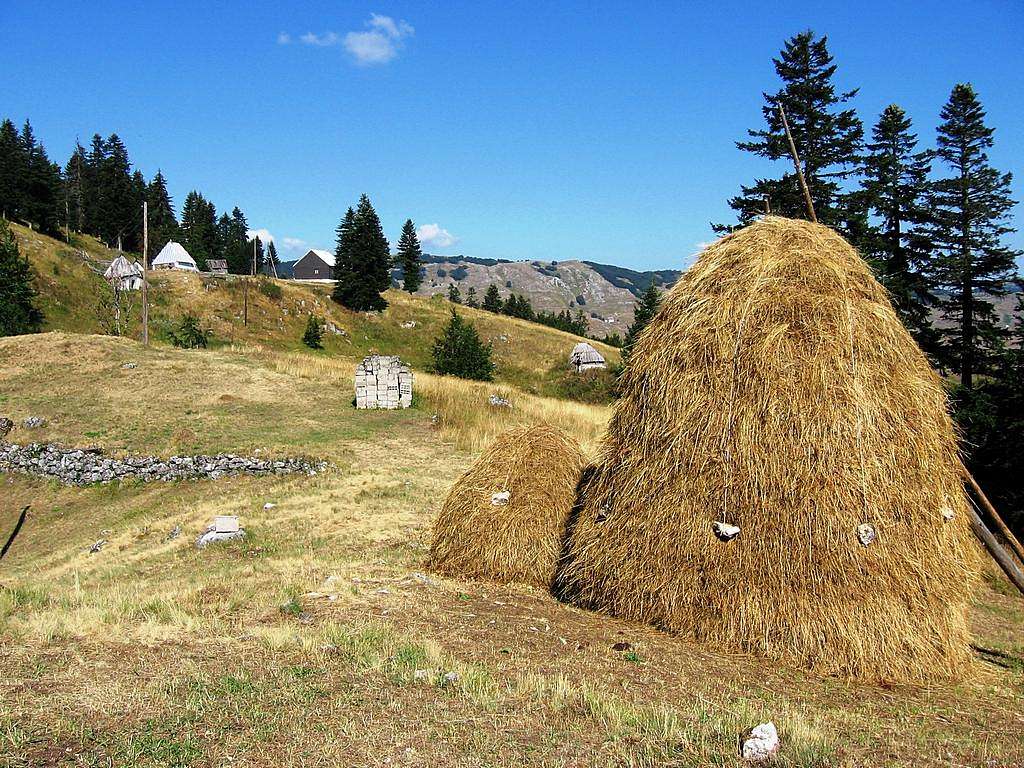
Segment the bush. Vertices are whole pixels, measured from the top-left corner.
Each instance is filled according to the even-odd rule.
[[[322,319],[316,316],[311,314],[308,319],[307,324],[302,341],[308,347],[315,350],[323,349],[322,341],[324,332],[324,323]]]
[[[168,335],[173,345],[178,348],[194,349],[199,348],[207,348],[211,330],[201,328],[198,319],[190,314],[185,316],[178,326],[169,330]]]
[[[28,259],[21,255],[16,239],[4,220],[0,218],[0,336],[5,336],[37,332],[42,328],[43,316],[36,303],[37,293],[33,283],[32,271]]]
[[[491,359],[492,349],[491,345],[482,342],[474,326],[459,316],[453,307],[450,320],[434,343],[433,350],[433,368],[436,373],[452,375],[462,378],[489,381],[493,380],[495,366]]]
[[[267,279],[260,279],[258,282],[258,290],[273,301],[277,301],[282,298],[283,292],[280,285]]]

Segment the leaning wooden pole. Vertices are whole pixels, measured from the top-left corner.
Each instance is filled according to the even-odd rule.
[[[970,511],[972,528],[975,534],[983,544],[993,558],[999,565],[1007,577],[1024,597],[1024,573],[1011,559],[993,535],[984,524],[973,507]]]
[[[788,142],[795,169],[801,186],[811,221],[817,223],[817,219],[812,200],[799,157],[790,129],[784,108],[780,102],[778,108]]]
[[[2,559],[7,553],[21,529],[27,517],[30,507],[26,506],[22,510],[13,530],[8,539],[0,551],[0,559]]]
[[[997,528],[1004,538],[1008,542],[1022,564],[1024,564],[1024,547],[1005,523],[968,469],[964,466],[963,471],[964,478],[985,510],[995,523]]]

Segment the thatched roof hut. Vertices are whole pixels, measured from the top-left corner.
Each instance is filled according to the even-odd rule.
[[[569,361],[570,365],[575,371],[580,372],[593,369],[601,369],[606,368],[606,361],[596,348],[590,344],[585,342],[579,342],[573,348],[570,354]]]
[[[600,468],[581,493],[579,516],[569,536],[558,586],[562,595],[592,608],[658,625],[721,646],[789,660],[831,673],[875,679],[922,680],[961,675],[970,658],[965,614],[978,566],[959,469],[958,447],[941,382],[897,317],[886,294],[854,249],[835,232],[816,224],[769,217],[713,244],[674,287],[635,345],[604,444]]]
[[[103,276],[111,286],[118,290],[140,290],[143,282],[142,265],[138,262],[131,262],[122,255],[118,255],[110,264],[105,271]]]
[[[503,582],[529,583],[547,588],[551,585],[564,540],[566,525],[576,500],[576,487],[583,468],[584,458],[578,443],[560,430],[548,426],[515,427],[499,435],[488,449],[451,489],[436,522],[431,554],[431,567],[445,574]]]

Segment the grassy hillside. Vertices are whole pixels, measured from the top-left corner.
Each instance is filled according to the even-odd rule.
[[[47,417],[44,430],[14,429],[11,440],[48,439],[121,451],[254,451],[327,457],[334,467],[315,477],[248,478],[72,488],[21,476],[1,476],[0,531],[7,533],[21,505],[32,504],[32,515],[0,568],[0,766],[387,766],[734,766],[737,734],[753,724],[772,718],[783,735],[782,766],[1011,766],[1024,762],[1020,701],[1024,691],[1021,601],[984,587],[970,616],[979,654],[973,676],[954,686],[922,688],[850,684],[746,656],[721,654],[692,641],[564,605],[540,590],[440,578],[424,571],[431,526],[445,492],[491,434],[514,421],[555,420],[593,446],[609,410],[539,397],[504,384],[517,406],[510,411],[486,406],[487,386],[421,374],[414,408],[400,412],[358,412],[351,408],[350,359],[239,345],[204,351],[178,350],[107,337],[52,333],[0,340],[0,414]],[[215,514],[239,514],[248,539],[198,552],[191,542]],[[108,542],[97,554],[88,550],[100,538]]]
[[[166,345],[167,330],[191,312],[212,332],[212,345],[259,345],[272,350],[312,353],[300,343],[310,313],[323,317],[342,333],[327,333],[323,357],[361,358],[370,353],[398,354],[419,372],[430,366],[432,342],[449,316],[451,305],[441,298],[426,299],[391,290],[386,293],[390,306],[383,314],[351,313],[330,300],[327,287],[266,279],[248,282],[248,325],[242,324],[246,296],[245,281],[234,278],[224,279],[177,272],[151,272],[151,339]],[[46,329],[87,333],[102,332],[96,305],[104,282],[86,263],[108,261],[115,255],[91,237],[76,236],[71,246],[15,225],[11,227],[36,272]],[[544,326],[461,306],[458,311],[473,321],[483,338],[493,343],[498,380],[534,394],[556,394],[563,389],[568,354],[579,338]],[[138,298],[128,336],[140,337]],[[619,360],[618,350],[595,342],[608,361]],[[401,327],[410,321],[416,322],[413,328]]]

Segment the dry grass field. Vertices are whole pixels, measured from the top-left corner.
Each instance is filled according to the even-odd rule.
[[[578,434],[591,452],[608,416],[608,409],[543,398],[511,385],[458,382],[418,373],[414,408],[401,412],[357,412],[351,408],[353,357],[309,354],[238,343],[208,351],[181,351],[104,337],[53,333],[0,340],[0,412],[19,421],[33,414],[49,420],[39,431],[16,428],[9,438],[101,446],[113,453],[236,452],[323,457],[333,466],[315,477],[247,478],[70,488],[42,479],[0,474],[0,529],[6,534],[23,504],[33,511],[0,570],[0,766],[655,766],[734,765],[739,732],[768,718],[777,722],[783,742],[780,766],[1012,766],[1024,764],[1024,605],[994,576],[977,596],[971,617],[977,652],[972,675],[953,687],[867,686],[731,655],[645,627],[572,608],[533,588],[457,581],[425,571],[431,526],[446,491],[493,435],[509,424],[551,421]],[[197,551],[192,541],[216,514],[239,514],[249,534],[245,540]],[[492,409],[485,400],[495,390],[510,396],[514,409]],[[88,551],[99,538],[108,542],[98,553]]]

